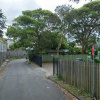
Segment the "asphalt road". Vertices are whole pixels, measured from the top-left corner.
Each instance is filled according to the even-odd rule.
[[[15,60],[9,63],[7,67],[6,68],[5,72],[4,72],[2,77],[0,79],[0,100],[66,100],[66,98],[64,94],[57,88],[56,84],[51,81],[46,79],[45,76],[46,73],[42,70],[39,68],[32,67],[27,64],[25,60],[26,59],[18,59],[20,60]]]

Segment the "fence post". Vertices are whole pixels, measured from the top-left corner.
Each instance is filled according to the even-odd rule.
[[[42,56],[38,57],[40,58],[40,67],[42,67]]]
[[[53,56],[53,76],[55,73],[55,58]]]
[[[58,57],[57,59],[57,77],[58,75]]]

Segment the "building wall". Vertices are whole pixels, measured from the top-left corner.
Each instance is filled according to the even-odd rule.
[[[14,41],[13,43],[13,40],[9,39],[7,40],[8,48],[9,50],[10,48],[10,46],[13,45]]]

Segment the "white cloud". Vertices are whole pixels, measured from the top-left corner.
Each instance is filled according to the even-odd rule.
[[[12,24],[12,20],[22,14],[20,13],[25,10],[33,10],[39,8],[41,8],[53,11],[54,13],[54,9],[57,8],[55,7],[59,5],[68,4],[73,5],[73,7],[77,8],[81,7],[84,3],[90,2],[87,0],[88,1],[82,0],[81,0],[79,4],[73,3],[74,2],[69,2],[69,0],[0,0],[0,9],[2,9],[2,11],[7,18],[7,25]]]
[[[13,19],[22,14],[20,13],[24,10],[32,10],[37,8],[40,6],[33,0],[0,0],[0,7],[2,10],[5,16],[6,16],[8,21],[6,22],[9,24],[11,24]]]
[[[69,2],[69,0],[0,0],[0,7],[3,11],[4,15],[6,16],[8,21],[6,22],[9,24],[11,24],[13,19],[22,14],[20,13],[25,10],[33,10],[37,8],[41,8],[50,10],[54,12],[54,9],[57,8],[55,7],[59,5],[68,4],[73,5],[73,7],[77,8],[81,7],[84,3],[90,2],[87,0],[88,1],[82,0],[81,0],[79,4],[73,3],[74,2]]]
[[[41,8],[50,10],[54,12],[54,10],[57,6],[67,4],[71,5],[75,8],[79,8],[83,6],[83,4],[90,2],[87,0],[88,1],[83,0],[79,1],[81,2],[77,4],[78,3],[73,2],[69,2],[69,0],[52,0],[54,1],[50,0],[36,0],[36,1],[40,6],[41,4]]]
[[[41,8],[46,9],[53,11],[55,11],[53,10],[57,7],[56,6],[68,3],[66,1],[68,0],[36,0],[36,1],[40,6],[41,4]]]

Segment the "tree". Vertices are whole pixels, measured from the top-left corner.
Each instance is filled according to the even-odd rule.
[[[36,32],[37,31],[36,33],[38,38],[40,38],[38,36],[40,35],[42,31],[46,31],[50,32],[55,30],[55,28],[59,22],[60,21],[58,16],[50,11],[48,10],[43,10],[40,8],[41,9],[37,9],[32,11],[26,10],[28,11],[23,11],[23,15],[26,15],[30,17],[39,22],[40,23],[36,24],[35,28],[36,26],[37,28]]]
[[[61,34],[59,34],[55,32],[49,32],[46,31],[42,32],[40,36],[40,39],[41,40],[37,41],[37,43],[34,47],[34,53],[37,54],[46,54],[52,49],[56,49],[60,40]],[[62,46],[61,47],[62,49],[66,48],[67,44],[67,42],[65,38],[64,38],[62,42]]]
[[[1,8],[0,11],[0,37],[2,37],[3,31],[3,30],[5,27],[6,18],[3,14]]]
[[[99,33],[100,19],[100,1],[96,1],[86,4],[81,8],[75,10],[70,13],[69,15],[69,17],[71,13],[71,16],[74,12],[75,16],[74,15],[73,20],[71,20],[69,28],[69,32],[74,35],[74,37],[78,43],[79,42],[82,46],[82,53],[84,53],[85,55],[87,48],[87,47],[89,44],[89,42],[91,38],[95,38],[96,37],[96,33]],[[91,41],[93,45],[95,42]],[[68,19],[68,15],[66,18]]]
[[[69,24],[67,23],[67,21],[65,21],[65,18],[67,14],[73,10],[73,8],[71,6],[68,5],[67,7],[66,5],[58,6],[56,7],[55,12],[59,18],[60,20],[60,23],[57,26],[59,33],[63,34],[61,35],[61,38],[60,41],[59,40],[58,47],[57,47],[57,54],[59,54],[59,49],[60,49],[62,43],[62,40],[65,38],[66,35],[68,34],[68,30],[67,29],[68,29],[68,26]],[[67,20],[67,19],[66,20]]]
[[[36,40],[34,40],[35,36],[35,31],[31,28],[27,27],[29,28],[23,28],[23,29],[19,27],[12,26],[8,27],[6,35],[10,37],[11,39],[12,37],[15,42],[13,48],[14,49],[22,47],[26,47],[24,48],[29,47],[33,46],[33,42]]]
[[[58,16],[50,11],[48,10],[42,10],[41,8],[39,9],[34,10],[30,11],[32,10],[27,10],[22,12],[23,15],[18,17],[14,19],[14,23],[7,29],[7,36],[12,37],[13,37],[16,42],[14,47],[18,48],[19,46],[26,47],[33,47],[34,45],[34,48],[40,49],[39,46],[42,47],[42,43],[41,45],[42,41],[41,40],[46,38],[40,35],[43,34],[45,36],[46,33],[50,33],[50,34],[55,31],[57,26],[59,22],[60,21]],[[46,49],[48,49],[47,47]]]

